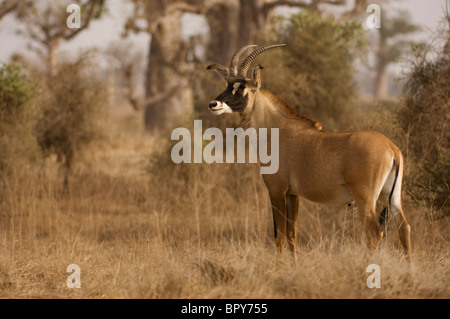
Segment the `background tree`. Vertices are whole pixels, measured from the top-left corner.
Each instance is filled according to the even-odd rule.
[[[418,31],[419,27],[411,22],[410,14],[406,11],[400,11],[396,16],[392,17],[387,16],[386,10],[381,13],[381,28],[378,29],[378,41],[377,50],[375,54],[376,59],[374,84],[373,89],[373,95],[377,98],[384,98],[389,95],[388,88],[388,66],[399,59],[411,46],[414,42],[406,40],[403,37]]]
[[[139,111],[143,107],[142,100],[139,96],[138,89],[139,76],[143,67],[144,55],[142,51],[137,49],[133,49],[132,43],[120,41],[112,43],[107,49],[106,54],[111,61],[116,78],[120,80],[120,85],[123,89],[123,95],[135,111]]]
[[[210,28],[210,35],[207,47],[208,57],[222,63],[228,63],[229,57],[233,54],[237,47],[241,47],[250,43],[255,43],[263,38],[263,33],[273,26],[273,19],[275,10],[282,6],[286,7],[307,9],[318,12],[325,10],[327,6],[341,6],[346,5],[347,1],[343,0],[321,0],[305,1],[273,0],[237,0],[233,1],[207,1],[207,10],[204,12]],[[358,2],[365,2],[365,0],[358,0]]]
[[[209,36],[199,44],[205,48],[206,60],[221,63],[226,63],[237,47],[250,43],[255,43],[264,38],[264,32],[272,27],[274,10],[278,7],[283,6],[302,8],[308,8],[314,11],[323,11],[329,6],[344,6],[348,2],[343,0],[315,0],[311,1],[265,0],[223,0],[155,1],[133,0],[134,12],[125,25],[126,32],[145,32],[151,36],[147,60],[145,88],[145,99],[139,102],[145,109],[145,123],[147,128],[160,128],[168,123],[178,115],[193,112],[194,100],[198,100],[196,89],[192,83],[202,81],[197,77],[193,77],[193,62],[201,60],[197,57],[190,59],[198,42],[183,39],[181,19],[185,13],[192,13],[204,16],[209,26]],[[359,12],[367,0],[357,0],[354,8],[348,10]],[[206,89],[200,84],[199,89]]]
[[[193,108],[193,93],[190,84],[190,65],[186,58],[190,48],[187,42],[183,39],[182,30],[182,17],[184,13],[201,13],[202,1],[164,1],[160,0],[154,1],[133,0],[134,8],[133,14],[128,20],[125,27],[125,35],[129,32],[145,32],[151,36],[147,58],[147,64],[145,78],[145,100],[140,102],[145,110],[145,123],[147,128],[158,129],[167,126],[171,120],[182,114],[192,112]]]
[[[31,47],[47,64],[48,75],[51,77],[55,76],[57,72],[58,54],[58,50],[62,41],[70,40],[88,28],[92,20],[100,18],[104,8],[104,0],[75,0],[70,3],[78,4],[81,9],[81,28],[69,29],[66,24],[67,18],[69,14],[66,11],[67,1],[54,1],[50,2],[44,1],[31,1],[28,5],[16,7],[15,13],[18,20],[23,24],[24,28],[19,32],[33,41]]]
[[[68,28],[66,22],[69,15],[66,11],[68,3],[64,1],[33,1],[26,5],[15,6],[13,11],[20,24],[19,32],[32,40],[31,47],[46,63],[46,67],[39,72],[32,66],[30,72],[38,86],[36,97],[38,101],[32,127],[34,139],[45,154],[56,154],[59,162],[64,169],[64,187],[67,191],[69,176],[74,163],[75,159],[87,145],[99,135],[100,130],[97,124],[99,114],[106,98],[104,86],[105,81],[92,59],[91,55],[84,53],[79,56],[76,61],[58,60],[58,50],[61,42],[71,40],[89,27],[91,21],[100,17],[104,11],[104,0],[80,0],[71,2],[78,4],[81,9],[81,28],[75,29]],[[19,55],[12,57],[27,66],[26,59]]]
[[[27,0],[3,0],[0,4],[0,20],[7,15],[11,13],[16,12],[27,6],[31,4],[31,1]]]
[[[365,35],[360,23],[353,20],[337,20],[331,17],[322,17],[319,13],[312,11],[303,11],[287,19],[281,19],[274,35],[273,36],[288,45],[281,50],[271,52],[261,58],[260,63],[267,66],[263,71],[263,85],[273,91],[281,97],[301,114],[323,123],[326,130],[339,129],[338,124],[343,114],[347,112],[353,98],[357,93],[357,88],[353,76],[355,71],[354,66],[354,60],[364,55],[366,44]]]
[[[89,53],[84,53],[74,62],[63,61],[59,66],[60,72],[45,82],[41,83],[41,115],[38,120],[35,128],[35,132],[38,143],[45,155],[55,154],[63,170],[63,182],[64,190],[67,191],[69,186],[69,178],[75,161],[82,153],[86,146],[101,135],[101,128],[98,121],[103,113],[107,92],[104,78],[102,78],[98,66],[93,63],[93,56]]]

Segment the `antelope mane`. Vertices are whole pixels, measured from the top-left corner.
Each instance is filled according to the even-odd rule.
[[[319,131],[324,131],[322,124],[316,121],[310,119],[299,114],[281,99],[277,96],[268,91],[262,90],[260,91],[275,108],[277,111],[288,118],[297,120],[302,121],[307,124],[311,127]]]

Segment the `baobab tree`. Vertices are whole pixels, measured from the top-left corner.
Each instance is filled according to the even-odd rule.
[[[130,32],[145,32],[151,36],[147,60],[145,88],[145,98],[139,102],[140,108],[145,108],[145,124],[148,129],[156,129],[166,126],[180,114],[184,114],[193,110],[195,92],[192,85],[192,62],[186,57],[193,52],[196,41],[188,41],[183,38],[182,27],[182,18],[185,13],[192,13],[204,16],[209,26],[209,35],[201,44],[206,50],[206,59],[225,63],[235,48],[262,39],[265,31],[270,27],[275,9],[281,6],[304,8],[319,11],[323,10],[328,6],[343,6],[347,4],[347,0],[313,0],[309,1],[279,0],[191,0],[185,1],[173,0],[167,1],[157,0],[153,1],[131,0],[134,10],[125,25],[125,36]],[[354,7],[349,9],[349,14],[362,11],[367,0],[356,0]]]
[[[151,36],[147,58],[147,65],[145,77],[145,99],[138,102],[138,108],[145,108],[145,124],[148,129],[159,129],[165,126],[178,115],[193,111],[193,92],[189,82],[189,63],[186,58],[190,46],[183,40],[182,31],[182,16],[186,13],[202,13],[202,1],[151,1],[133,0],[134,10],[125,25],[125,36],[130,32],[145,32]]]

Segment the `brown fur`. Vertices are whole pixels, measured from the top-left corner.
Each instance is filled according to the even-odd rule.
[[[374,131],[328,132],[318,129],[316,122],[299,115],[280,99],[269,92],[256,90],[245,110],[243,116],[249,111],[251,125],[256,128],[279,128],[279,169],[277,173],[263,176],[271,200],[276,230],[276,244],[279,255],[283,258],[286,240],[295,260],[296,227],[298,212],[298,197],[303,197],[314,202],[337,205],[344,205],[353,201],[357,203],[368,239],[368,247],[372,250],[377,247],[383,235],[378,220],[379,214],[376,210],[376,203],[379,197],[386,202],[392,192],[392,211],[401,213],[402,223],[399,232],[400,238],[406,251],[411,259],[410,229],[401,206],[401,184],[403,169],[403,159],[400,151],[386,136]],[[391,174],[396,173],[398,168],[398,177],[390,179]],[[394,159],[397,164],[393,166]]]
[[[387,203],[394,213],[399,211],[402,221],[399,231],[400,239],[411,261],[410,227],[403,212],[401,202],[401,184],[403,172],[403,159],[400,150],[385,136],[375,131],[325,132],[321,124],[298,114],[278,97],[270,92],[261,90],[260,71],[262,67],[258,64],[253,70],[253,78],[245,80],[247,95],[245,99],[226,90],[213,101],[216,106],[216,101],[230,103],[233,112],[239,112],[244,123],[255,128],[279,128],[279,170],[274,174],[264,174],[263,178],[269,193],[273,214],[276,244],[278,255],[283,259],[286,240],[295,260],[295,252],[299,196],[315,202],[338,205],[345,205],[353,201],[357,203],[367,237],[368,247],[372,250],[377,247],[383,235],[376,206],[377,200]],[[233,84],[234,78],[224,77],[228,84]],[[267,130],[268,134],[267,141],[271,141],[271,130]],[[270,144],[267,149],[273,149]]]

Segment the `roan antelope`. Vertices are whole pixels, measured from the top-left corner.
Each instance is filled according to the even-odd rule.
[[[209,109],[215,115],[237,112],[245,122],[256,129],[263,128],[279,128],[279,168],[276,173],[263,175],[263,179],[268,190],[272,207],[276,245],[279,256],[283,260],[286,241],[295,261],[296,227],[298,214],[299,196],[318,203],[345,205],[356,201],[359,213],[362,218],[369,249],[374,250],[379,244],[386,230],[386,220],[389,215],[399,212],[402,219],[398,232],[402,244],[411,262],[410,227],[402,210],[401,197],[401,189],[403,169],[403,158],[399,149],[386,136],[374,131],[325,132],[319,123],[299,115],[278,97],[267,91],[261,89],[260,64],[254,66],[251,79],[246,77],[247,72],[254,59],[263,52],[284,45],[278,44],[262,47],[255,50],[245,58],[238,69],[239,57],[248,49],[257,45],[244,46],[233,55],[229,67],[218,64],[209,65],[208,69],[215,70],[227,83],[226,90],[209,103]],[[380,213],[376,211],[377,200],[386,205]],[[268,135],[267,140],[272,140]]]

